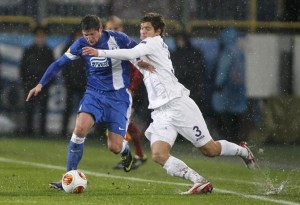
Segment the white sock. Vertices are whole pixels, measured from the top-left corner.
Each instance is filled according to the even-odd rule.
[[[170,156],[166,162],[163,167],[167,172],[169,175],[178,177],[186,179],[194,183],[196,183],[206,181],[205,179],[196,172],[190,168],[182,161],[172,156]]]
[[[236,144],[229,142],[225,140],[220,140],[218,141],[221,145],[221,154],[219,155],[226,156],[240,156],[245,158],[248,157],[248,153],[247,149]]]
[[[125,140],[123,140],[121,152],[120,150],[120,154],[126,154],[126,156],[129,150],[129,146],[127,141]]]
[[[73,133],[70,141],[74,142],[76,144],[80,144],[84,143],[86,137],[80,137],[75,134],[76,133]]]

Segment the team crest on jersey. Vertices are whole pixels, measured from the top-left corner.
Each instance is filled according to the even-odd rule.
[[[91,66],[94,67],[108,67],[109,65],[109,63],[106,57],[92,57],[90,60]]]

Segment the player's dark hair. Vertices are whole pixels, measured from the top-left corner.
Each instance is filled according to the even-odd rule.
[[[140,23],[150,22],[154,28],[154,29],[156,32],[159,28],[161,31],[160,36],[162,37],[164,36],[165,24],[164,19],[161,14],[150,12],[152,13],[148,13],[143,17],[141,18]]]
[[[81,21],[80,25],[82,30],[90,30],[92,29],[99,30],[101,26],[102,28],[102,22],[101,24],[100,18],[95,15],[86,15]]]

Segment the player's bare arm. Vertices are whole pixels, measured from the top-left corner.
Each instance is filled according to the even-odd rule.
[[[38,84],[37,86],[30,90],[26,99],[26,101],[29,101],[30,100],[32,96],[36,96],[40,93],[38,92],[41,92],[43,85],[42,84]]]

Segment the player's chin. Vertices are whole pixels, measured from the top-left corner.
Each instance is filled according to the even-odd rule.
[[[92,46],[96,44],[96,42],[88,42],[90,46],[91,45]]]

